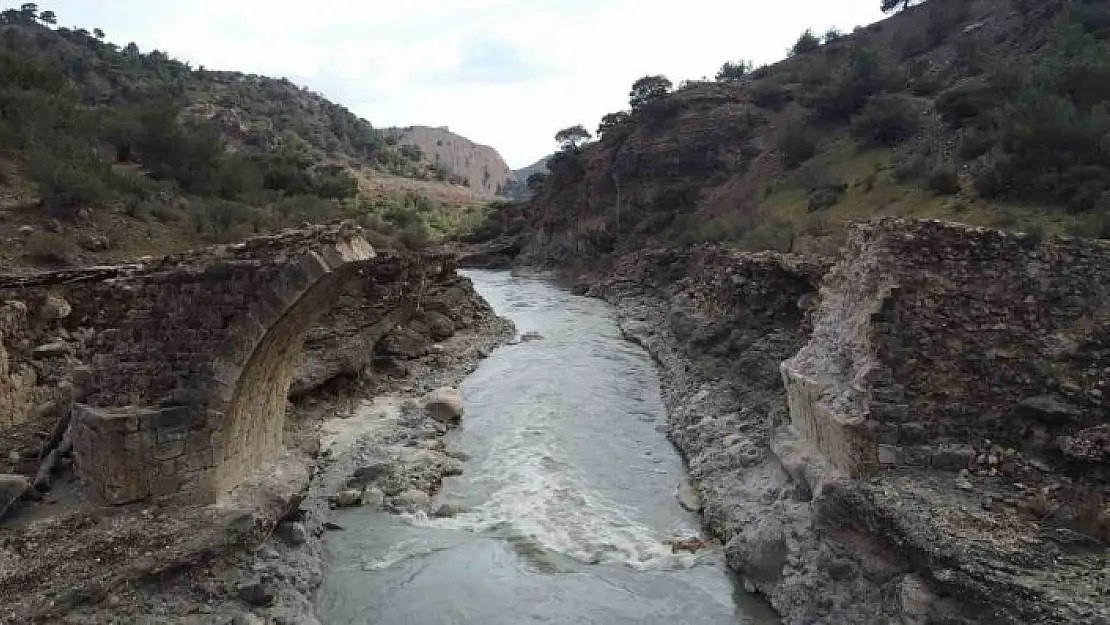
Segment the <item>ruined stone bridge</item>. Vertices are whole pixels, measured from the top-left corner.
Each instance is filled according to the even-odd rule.
[[[95,494],[112,503],[165,498],[212,503],[281,450],[287,394],[297,355],[312,322],[330,306],[342,284],[375,258],[375,252],[353,225],[345,224],[313,227],[124,266],[92,268],[24,276],[0,276],[0,431],[16,429],[34,418],[32,413],[51,397],[68,409],[75,470]]]

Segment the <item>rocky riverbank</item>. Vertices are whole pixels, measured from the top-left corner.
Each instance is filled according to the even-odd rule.
[[[370,512],[414,513],[452,515],[455,510],[432,508],[432,500],[444,477],[461,474],[458,452],[448,449],[441,438],[464,416],[460,399],[454,389],[492,349],[512,337],[512,324],[495,316],[462,278],[438,293],[458,289],[449,297],[457,306],[464,303],[473,308],[467,327],[440,342],[421,343],[406,325],[398,326],[409,348],[423,344],[421,356],[410,352],[387,365],[379,363],[390,374],[369,376],[343,391],[324,397],[308,396],[299,401],[300,419],[315,423],[310,432],[300,432],[301,440],[320,447],[313,469],[314,476],[303,497],[249,561],[224,581],[238,589],[239,606],[251,609],[237,616],[243,623],[250,621],[316,625],[313,597],[325,574],[323,544],[327,531],[343,531],[329,520],[333,508],[360,506]],[[466,306],[453,308],[456,320]],[[466,292],[465,302],[459,300],[459,291]],[[433,295],[428,303],[444,301]],[[331,415],[321,420],[313,415]]]
[[[391,256],[387,252],[342,286],[335,304],[316,322],[296,363],[285,425],[285,451],[213,506],[163,501],[101,507],[74,478],[63,459],[46,489],[30,491],[10,511],[0,529],[0,622],[103,623],[118,622],[224,624],[231,623],[316,623],[310,598],[322,579],[321,547],[331,506],[360,504],[410,510],[425,506],[443,476],[458,472],[456,463],[439,439],[450,425],[453,400],[445,390],[438,400],[428,393],[459,383],[495,346],[511,338],[511,324],[496,317],[467,279],[456,274],[450,258],[441,255]]]
[[[787,623],[1104,623],[1110,619],[1107,532],[1110,525],[1105,454],[1107,343],[1107,246],[1100,242],[1041,239],[949,224],[887,220],[857,227],[837,263],[776,254],[745,254],[718,247],[638,252],[617,258],[605,275],[580,278],[578,290],[613,302],[627,337],[644,345],[660,364],[670,420],[668,436],[685,455],[708,529],[724,542],[729,565],[743,577],[747,588],[765,594]]]

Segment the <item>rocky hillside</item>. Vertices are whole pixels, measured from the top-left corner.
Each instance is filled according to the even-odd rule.
[[[751,249],[832,252],[840,245],[847,222],[878,215],[945,218],[972,224],[1099,237],[1110,236],[1110,160],[1102,147],[1109,133],[1107,78],[1110,74],[1110,9],[1094,0],[929,0],[852,34],[802,35],[789,59],[756,70],[743,63],[727,63],[716,81],[685,83],[675,90],[665,77],[647,77],[633,86],[629,110],[606,115],[594,143],[569,145],[548,162],[550,173],[534,200],[490,221],[525,229],[546,260],[587,259],[656,242],[670,245],[725,240]]]
[[[29,4],[0,13],[0,241],[0,265],[66,265],[177,250],[205,241],[224,241],[284,227],[343,216],[358,217],[372,230],[403,234],[414,246],[469,215],[447,210],[449,206],[470,206],[486,201],[485,195],[438,181],[434,166],[341,106],[286,80],[193,68],[158,50],[142,53],[134,43],[121,47],[109,42],[102,31],[56,27],[56,14]]]
[[[513,173],[499,153],[492,147],[478,144],[443,127],[412,126],[405,128],[390,129],[389,134],[402,146],[415,146],[420,151],[405,151],[430,162],[443,179],[458,181],[478,192],[488,195],[501,195],[506,185],[514,179]]]

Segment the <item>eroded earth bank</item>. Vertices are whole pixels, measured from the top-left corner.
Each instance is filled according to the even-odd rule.
[[[590,263],[573,258],[591,247],[569,235],[534,232],[471,249],[464,263],[547,265],[579,278],[579,289],[615,303],[624,332],[649,350],[661,366],[670,437],[686,457],[710,530],[723,541],[730,566],[774,605],[787,623],[1103,623],[1110,619],[1110,571],[1107,560],[1110,360],[1110,245],[1096,240],[1052,239],[931,221],[879,220],[856,226],[837,260],[823,261],[773,253],[747,254],[716,247],[638,252]]]

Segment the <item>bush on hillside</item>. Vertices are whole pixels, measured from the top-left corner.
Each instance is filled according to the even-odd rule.
[[[926,38],[930,49],[938,47],[952,34],[956,31],[958,26],[970,18],[971,6],[964,0],[935,0],[927,4],[927,15]]]
[[[45,149],[38,149],[31,153],[26,162],[25,173],[28,179],[37,184],[41,200],[45,205],[64,208],[75,208],[102,204],[112,199],[115,195],[106,183],[107,179],[111,177],[111,166],[90,153],[79,155],[71,155],[65,158]]]
[[[629,94],[629,101],[630,107],[634,112],[647,104],[664,98],[671,92],[673,85],[669,79],[661,75],[649,75],[636,80],[631,87]]]
[[[843,192],[834,188],[818,189],[811,192],[807,198],[807,208],[808,212],[815,212],[825,210],[833,207],[839,202]]]
[[[32,234],[26,242],[25,255],[29,258],[36,261],[49,264],[66,265],[70,264],[75,260],[77,253],[76,245],[71,238],[59,234],[39,231]]]
[[[880,94],[869,99],[866,105],[852,120],[852,135],[862,147],[889,147],[910,139],[921,128],[921,114],[911,101],[903,96],[888,94]]]
[[[792,47],[791,51],[793,55],[799,55],[808,53],[818,49],[821,45],[821,41],[814,33],[812,29],[808,29],[800,35],[798,39]]]
[[[1072,0],[1070,7],[1070,12],[1073,19],[1087,32],[1100,37],[1110,36],[1110,6],[1102,0]]]
[[[975,187],[984,197],[1010,196],[1064,206],[1073,211],[1087,211],[1096,207],[1106,189],[1110,189],[1110,152],[1106,148],[1110,125],[1110,43],[1099,41],[1074,22],[1059,24],[1053,34],[1045,54],[1026,77],[1017,94],[996,106],[988,115],[998,133],[997,153],[983,163],[975,179]]]
[[[779,131],[777,139],[777,146],[781,156],[783,166],[787,169],[794,169],[815,155],[817,144],[804,119],[788,123]]]
[[[938,195],[954,195],[958,193],[960,189],[958,173],[955,166],[950,163],[942,163],[933,167],[929,172],[925,179],[924,184],[925,189]]]
[[[925,175],[928,171],[929,155],[919,150],[897,150],[892,159],[892,177],[897,182],[905,182],[917,179]]]
[[[960,131],[960,138],[957,144],[957,153],[960,158],[966,160],[973,160],[986,153],[997,144],[997,132],[991,127],[981,125],[979,126],[967,126]]]
[[[786,105],[788,101],[788,95],[782,84],[776,78],[764,78],[752,84],[750,92],[753,103],[757,106],[775,111],[781,111]]]
[[[807,199],[807,208],[809,212],[813,212],[827,209],[836,205],[848,187],[847,183],[828,168],[816,162],[810,162],[803,166],[797,176],[798,180],[809,192]]]
[[[719,82],[729,82],[741,80],[752,70],[753,64],[747,61],[742,60],[737,62],[725,62],[717,73],[715,79]]]
[[[881,55],[871,48],[861,45],[855,45],[847,59],[841,64],[833,69],[822,84],[809,84],[804,103],[813,108],[818,120],[834,122],[848,122],[851,116],[864,106],[870,96],[885,90],[894,90],[902,85],[898,73],[883,61]]]

